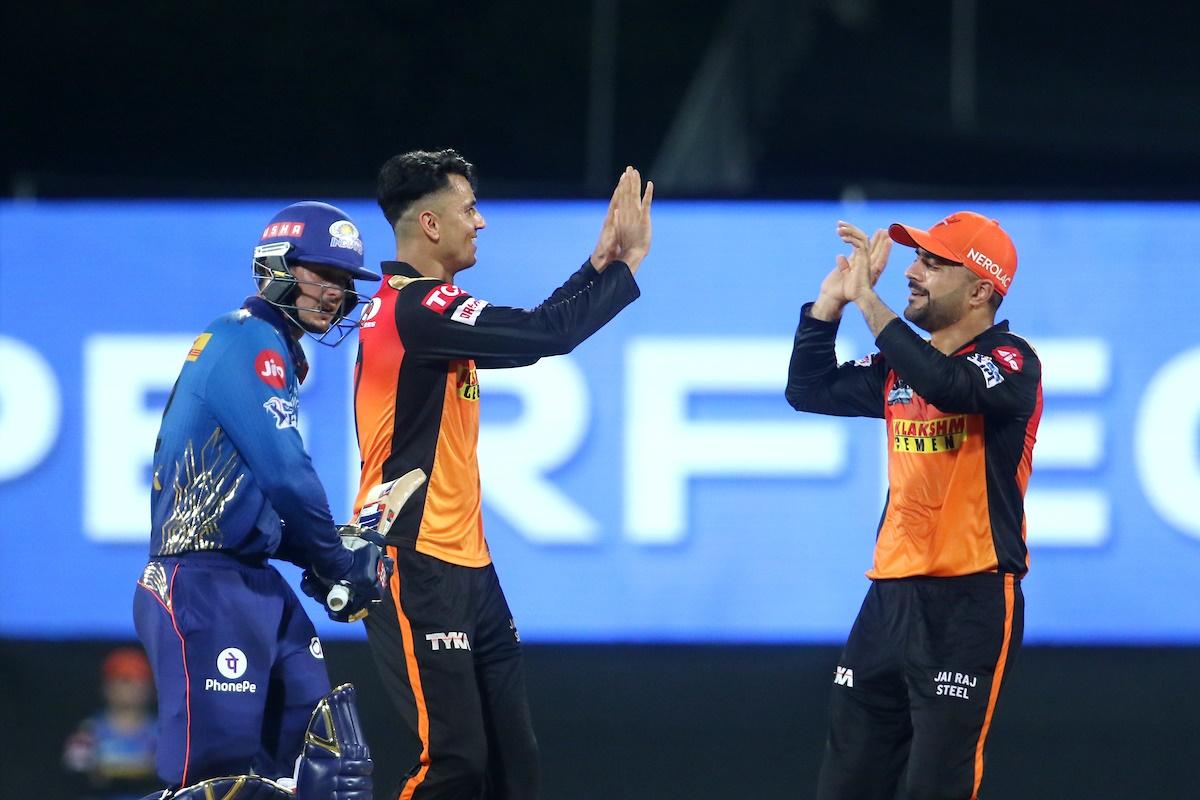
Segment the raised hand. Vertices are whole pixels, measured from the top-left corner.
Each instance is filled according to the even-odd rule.
[[[851,246],[850,256],[838,255],[835,273],[841,274],[841,297],[847,302],[855,302],[872,290],[886,266],[891,247],[891,241],[885,230],[879,229],[868,238],[864,231],[845,221],[839,221],[837,227],[838,237]]]
[[[590,258],[591,265],[598,271],[603,271],[611,261],[616,260],[619,254],[615,221],[615,213],[619,194],[625,179],[623,174],[612,196],[605,216],[597,243]]]
[[[643,192],[640,172],[629,165],[622,175],[616,191],[615,224],[620,257],[635,274],[640,263],[650,249],[652,236],[651,209],[654,188],[652,181],[647,181]]]
[[[652,232],[650,210],[653,198],[653,183],[648,181],[643,194],[640,173],[632,167],[627,167],[621,176],[612,196],[596,246],[591,257],[592,266],[601,272],[612,260],[622,260],[635,273],[650,247]]]

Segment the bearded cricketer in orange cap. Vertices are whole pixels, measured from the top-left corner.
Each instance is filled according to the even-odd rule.
[[[927,230],[896,224],[869,237],[850,223],[838,222],[838,236],[852,248],[823,280],[816,301],[803,307],[791,359],[786,397],[797,411],[883,418],[887,429],[889,492],[877,534],[869,590],[834,672],[830,730],[819,780],[818,799],[892,800],[901,784],[907,798],[977,798],[981,787],[988,736],[1002,686],[1022,641],[1024,603],[1020,583],[1028,568],[1023,501],[1042,404],[1040,361],[1030,345],[994,317],[1015,276],[1017,260],[1012,240],[996,221],[966,210],[951,215]],[[931,335],[927,342],[886,306],[873,289],[886,264],[892,241],[915,248],[915,258],[905,273],[910,288],[903,317]],[[839,367],[833,345],[844,307],[856,304],[875,338],[878,352]]]

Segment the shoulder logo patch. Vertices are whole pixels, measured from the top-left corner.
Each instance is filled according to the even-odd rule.
[[[1023,366],[1023,357],[1020,351],[1013,347],[1007,346],[1003,346],[993,349],[992,356],[1001,367],[1012,373],[1020,372]]]
[[[455,321],[469,325],[474,326],[478,319],[481,311],[488,305],[487,301],[472,297],[459,306],[450,318]]]
[[[194,341],[186,357],[186,361],[193,362],[197,360],[213,335],[210,333],[201,333]]]
[[[967,360],[979,367],[985,379],[986,388],[990,389],[1002,383],[1005,379],[999,368],[989,355],[978,353],[973,353],[967,357]]]
[[[259,352],[255,361],[255,367],[258,377],[265,383],[275,389],[284,389],[286,382],[286,371],[284,366],[285,362],[283,358],[276,350],[266,349]]]
[[[461,296],[470,296],[461,289],[451,284],[443,283],[427,293],[421,303],[425,307],[439,314],[443,314],[447,311],[454,300]]]
[[[262,406],[274,417],[275,427],[279,429],[293,428],[297,426],[298,412],[298,402],[286,399],[279,396],[271,396]]]

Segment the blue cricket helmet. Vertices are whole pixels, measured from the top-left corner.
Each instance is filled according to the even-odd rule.
[[[289,244],[285,257],[289,263],[305,262],[319,264],[346,271],[355,279],[379,281],[381,276],[363,267],[363,241],[357,227],[345,212],[333,205],[316,201],[303,201],[288,206],[276,214],[263,231],[258,248],[271,245]]]

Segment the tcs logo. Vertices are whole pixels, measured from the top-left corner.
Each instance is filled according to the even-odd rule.
[[[440,314],[444,314],[455,299],[465,294],[464,290],[450,284],[442,284],[429,292],[422,301],[423,306]]]
[[[282,356],[278,352],[271,349],[266,349],[259,352],[255,361],[255,369],[260,380],[275,389],[283,389],[286,384],[286,371],[284,366],[285,362]]]

